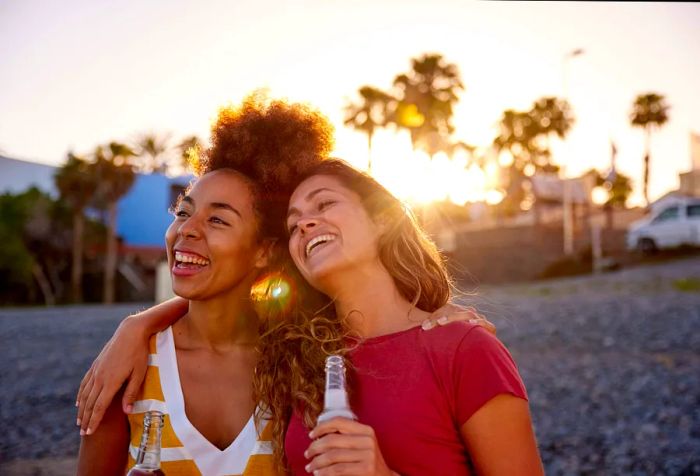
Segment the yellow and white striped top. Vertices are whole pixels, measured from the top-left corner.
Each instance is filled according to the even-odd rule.
[[[256,429],[252,415],[241,432],[227,449],[221,450],[208,441],[187,419],[178,370],[172,329],[168,328],[150,339],[148,368],[145,379],[132,412],[128,417],[131,437],[128,461],[128,469],[134,465],[143,429],[143,417],[145,412],[152,410],[160,411],[165,415],[162,433],[161,467],[166,476],[231,476],[266,476],[277,475],[274,466],[270,426],[264,422],[261,433]]]

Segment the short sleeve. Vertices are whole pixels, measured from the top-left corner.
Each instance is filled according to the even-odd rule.
[[[479,327],[475,327],[466,334],[458,346],[453,367],[454,371],[456,415],[460,425],[466,422],[476,411],[493,398],[501,394],[511,394],[517,397],[527,400],[527,393],[514,361],[507,349],[498,339],[487,331]]]

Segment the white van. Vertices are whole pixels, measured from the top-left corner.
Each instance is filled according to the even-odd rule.
[[[651,212],[648,216],[631,224],[627,231],[626,241],[628,250],[637,250],[647,253],[660,249],[672,248],[683,245],[700,246],[700,198],[679,198]]]

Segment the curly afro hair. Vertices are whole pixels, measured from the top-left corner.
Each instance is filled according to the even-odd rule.
[[[290,103],[283,100],[268,100],[263,93],[253,93],[245,98],[241,105],[222,107],[211,130],[211,146],[202,152],[196,151],[190,154],[190,165],[197,176],[219,169],[232,169],[244,175],[249,181],[255,195],[256,211],[261,221],[260,231],[263,236],[285,236],[284,221],[288,200],[299,177],[316,164],[328,158],[334,144],[332,124],[323,114],[307,105],[299,103]]]

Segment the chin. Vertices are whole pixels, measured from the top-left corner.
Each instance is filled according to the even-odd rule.
[[[201,299],[201,293],[196,290],[183,286],[179,286],[174,284],[172,288],[175,295],[184,299],[191,300],[196,300]]]

